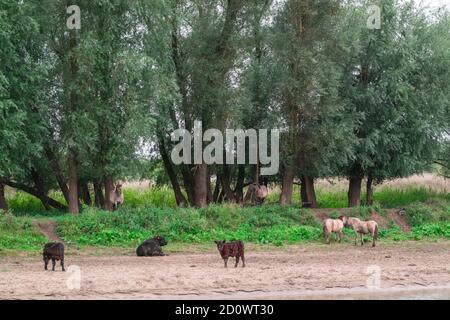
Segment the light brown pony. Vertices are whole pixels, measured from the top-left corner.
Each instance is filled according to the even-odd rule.
[[[122,188],[122,183],[121,185],[120,183],[116,185],[115,188],[110,197],[110,200],[113,205],[113,209],[114,211],[118,209],[119,205],[122,205],[124,202],[124,198]]]
[[[372,239],[372,247],[375,247],[378,236],[378,225],[376,221],[361,221],[360,219],[352,217],[347,217],[344,215],[338,218],[343,222],[345,227],[353,229],[355,232],[355,245],[357,245],[358,235],[360,236],[361,244],[364,246],[363,235],[371,233]]]
[[[340,242],[341,242],[343,234],[342,229],[343,231],[344,225],[344,224],[342,220],[338,219],[325,219],[323,223],[323,229],[325,240],[327,244],[330,244],[330,237],[331,233],[335,233],[338,235],[339,241]]]

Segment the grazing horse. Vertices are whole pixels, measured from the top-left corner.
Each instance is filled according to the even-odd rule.
[[[378,238],[378,225],[376,221],[361,221],[360,219],[352,217],[341,216],[339,219],[343,222],[345,227],[353,229],[355,232],[355,246],[357,243],[359,234],[361,241],[361,245],[364,245],[363,235],[371,233],[372,239],[372,247],[376,247],[376,241]]]
[[[344,224],[342,220],[338,219],[325,219],[323,223],[323,229],[325,240],[327,244],[330,244],[330,234],[335,232],[338,236],[339,240],[339,242],[341,242],[343,234],[342,229],[343,231],[344,225]]]

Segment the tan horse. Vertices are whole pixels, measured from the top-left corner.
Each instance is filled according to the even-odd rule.
[[[339,219],[342,220],[345,227],[353,229],[355,232],[355,245],[357,245],[358,235],[360,236],[361,244],[364,246],[363,235],[371,233],[372,239],[372,247],[375,247],[378,236],[378,225],[376,221],[361,221],[360,219],[352,217],[341,216]]]
[[[114,190],[111,194],[110,197],[110,201],[113,205],[113,209],[114,211],[118,209],[119,205],[122,205],[124,202],[124,198],[122,188],[123,187],[120,183],[116,185]]]
[[[339,241],[340,242],[341,242],[343,234],[342,229],[343,231],[344,225],[344,224],[342,220],[338,219],[325,219],[323,223],[323,229],[325,240],[327,244],[330,244],[330,237],[331,233],[335,233],[338,235]]]

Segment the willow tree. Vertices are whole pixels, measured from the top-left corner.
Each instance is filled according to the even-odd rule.
[[[448,103],[447,94],[448,61],[438,39],[448,35],[448,30],[433,28],[435,20],[428,18],[414,2],[401,3],[391,0],[384,0],[379,3],[382,11],[382,23],[380,29],[368,29],[366,11],[370,3],[364,2],[357,8],[351,18],[353,23],[359,30],[358,42],[347,61],[345,88],[342,93],[346,98],[348,111],[355,114],[358,125],[355,129],[355,154],[348,166],[344,170],[350,181],[348,196],[350,207],[361,204],[361,186],[363,178],[367,177],[368,202],[371,203],[372,185],[373,181],[406,176],[424,169],[431,155],[435,153],[438,139],[441,133],[436,117]]]
[[[6,208],[3,192],[5,184],[29,193],[39,198],[46,209],[53,207],[60,209],[65,209],[63,205],[47,196],[48,190],[55,185],[53,175],[49,175],[51,165],[44,153],[49,125],[49,115],[44,92],[46,88],[49,65],[45,57],[45,46],[39,30],[39,25],[33,14],[35,8],[32,3],[16,1],[0,1],[1,27],[2,31],[0,39],[1,43],[0,58],[2,62],[0,68],[0,106],[2,110],[0,118],[1,133],[0,146],[1,153],[0,170],[0,195],[2,207]]]
[[[291,204],[294,181],[296,177],[300,178],[302,185],[302,200],[313,207],[317,206],[314,185],[314,178],[331,172],[332,163],[345,162],[348,154],[348,148],[340,149],[331,147],[347,137],[350,123],[345,123],[340,115],[343,110],[342,103],[338,94],[339,83],[341,72],[337,57],[345,51],[339,42],[340,29],[338,24],[341,9],[338,1],[286,1],[276,16],[273,34],[273,54],[279,75],[275,84],[284,128],[282,155],[283,161],[281,204]]]

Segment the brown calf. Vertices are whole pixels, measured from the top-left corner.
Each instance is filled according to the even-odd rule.
[[[223,258],[224,262],[225,268],[227,268],[227,263],[229,258],[232,257],[236,257],[236,260],[235,269],[238,265],[240,257],[242,259],[243,267],[245,267],[244,247],[244,243],[241,241],[235,241],[228,243],[225,242],[227,241],[215,241],[216,244],[222,258]]]

